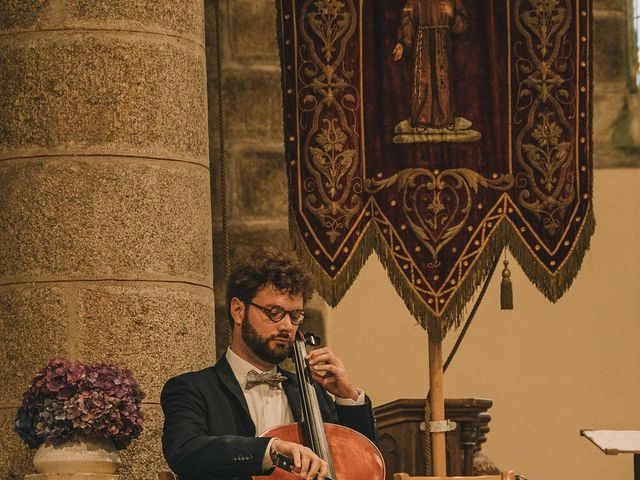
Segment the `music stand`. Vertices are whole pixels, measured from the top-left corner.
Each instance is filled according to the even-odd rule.
[[[581,435],[586,437],[607,455],[616,455],[619,453],[634,453],[634,480],[640,480],[640,431],[610,430],[581,430]]]

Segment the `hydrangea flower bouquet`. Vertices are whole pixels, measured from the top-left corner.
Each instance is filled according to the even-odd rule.
[[[140,435],[144,418],[140,403],[145,396],[130,371],[105,363],[83,363],[55,357],[36,375],[23,396],[22,404],[18,409],[15,421],[15,430],[30,448],[36,448],[47,440],[53,444],[60,444],[79,436],[112,439],[117,450],[126,448],[132,440]]]

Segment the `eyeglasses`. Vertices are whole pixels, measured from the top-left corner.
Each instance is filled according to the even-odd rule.
[[[293,325],[300,325],[304,320],[305,314],[302,309],[287,310],[277,305],[269,308],[259,305],[249,301],[247,303],[261,310],[272,322],[276,323],[280,321],[288,314]]]

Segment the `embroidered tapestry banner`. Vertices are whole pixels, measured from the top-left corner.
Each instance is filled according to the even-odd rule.
[[[371,251],[375,248],[401,297],[432,338],[441,339],[461,318],[463,309],[504,248],[508,247],[535,285],[554,302],[569,288],[580,266],[595,226],[592,210],[590,18],[590,0],[280,0],[278,17],[282,64],[286,154],[289,182],[291,235],[298,254],[311,266],[319,293],[333,306],[341,299]]]

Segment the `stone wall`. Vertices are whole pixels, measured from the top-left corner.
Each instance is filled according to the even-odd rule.
[[[594,0],[593,31],[593,72],[594,78],[593,119],[594,159],[595,167],[640,166],[640,95],[636,84],[637,62],[637,50],[632,19],[632,0]]]
[[[289,250],[288,227],[288,208],[283,138],[279,56],[276,35],[276,0],[222,0],[220,4],[223,47],[222,71],[224,106],[224,137],[226,160],[226,192],[228,203],[229,252],[231,261],[262,245],[268,245],[283,250]],[[213,195],[214,212],[216,317],[217,345],[218,355],[227,348],[227,321],[224,305],[225,292],[221,202],[217,67],[216,60],[216,35],[215,0],[206,0],[206,28],[208,67],[209,115],[212,172],[214,176]]]
[[[203,5],[199,1],[145,0],[7,0],[0,3],[0,336],[2,343],[0,350],[0,479],[17,479],[31,471],[31,454],[12,431],[14,412],[29,381],[49,358],[59,356],[90,361],[109,361],[132,370],[146,393],[144,408],[147,417],[143,436],[124,452],[123,478],[127,479],[154,479],[164,464],[159,443],[162,421],[158,395],[165,380],[176,373],[209,365],[214,356],[211,205],[207,126]]]

